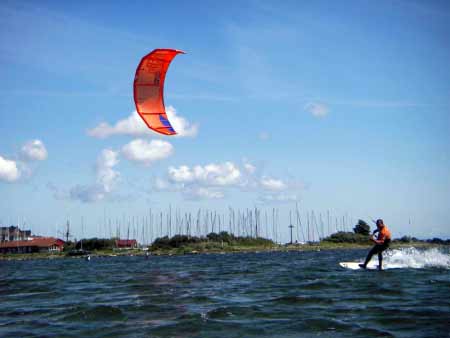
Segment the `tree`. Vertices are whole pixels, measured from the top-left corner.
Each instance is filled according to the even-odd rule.
[[[360,219],[353,229],[355,234],[368,235],[370,234],[370,227],[365,221]]]
[[[323,239],[323,241],[337,243],[358,243],[365,244],[369,243],[368,237],[365,235],[349,232],[342,232],[342,231],[333,234]]]
[[[397,241],[404,243],[408,243],[412,242],[412,238],[410,236],[406,236],[406,235],[402,237]]]

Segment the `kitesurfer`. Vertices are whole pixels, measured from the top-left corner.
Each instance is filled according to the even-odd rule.
[[[388,248],[391,241],[391,233],[387,227],[384,223],[382,219],[378,219],[376,222],[377,229],[375,230],[373,234],[378,233],[377,238],[374,236],[370,239],[375,243],[374,247],[370,250],[364,263],[359,265],[360,267],[365,269],[368,263],[371,259],[374,254],[378,254],[379,265],[377,269],[382,270],[382,252]]]

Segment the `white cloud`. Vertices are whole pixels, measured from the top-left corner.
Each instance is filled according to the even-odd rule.
[[[32,160],[41,161],[47,159],[48,155],[48,153],[44,144],[41,140],[36,139],[34,140],[29,141],[23,145],[21,149],[21,153],[25,160]]]
[[[76,185],[70,189],[67,195],[72,199],[81,201],[86,203],[100,201],[106,198],[108,194],[112,193],[120,177],[120,173],[113,168],[119,163],[118,156],[118,152],[108,149],[104,149],[97,159],[96,168],[96,181],[94,184],[86,185]],[[67,196],[66,194],[60,191],[55,186],[49,186],[50,189],[53,190],[55,197]]]
[[[221,191],[214,189],[202,187],[192,187],[184,191],[184,194],[186,198],[194,200],[207,199],[221,199],[224,197],[224,193]]]
[[[167,175],[168,180],[157,178],[154,183],[154,188],[159,191],[176,191],[181,192],[186,199],[196,200],[205,199],[219,199],[224,198],[225,194],[223,189],[228,188],[239,187],[243,182],[243,174],[236,164],[229,162],[225,162],[216,164],[198,165],[191,167],[184,165],[177,167],[169,167]]]
[[[245,171],[249,174],[254,174],[256,170],[256,167],[250,163],[244,163],[244,167]]]
[[[148,165],[153,162],[159,160],[169,157],[173,152],[173,147],[171,143],[165,141],[159,140],[152,140],[149,142],[145,140],[141,139],[136,139],[125,145],[122,149],[122,153],[127,159],[131,161],[140,162]]]
[[[304,108],[307,112],[311,113],[314,117],[318,117],[319,118],[324,117],[328,115],[330,109],[329,108],[325,103],[317,102],[313,102],[306,104]]]
[[[87,131],[88,135],[93,137],[100,138],[106,138],[110,136],[119,135],[127,135],[134,136],[151,135],[152,131],[148,128],[136,111],[134,111],[130,116],[125,119],[118,121],[113,127],[106,122],[102,122],[96,127]]]
[[[232,162],[217,163],[191,166],[183,165],[176,167],[172,166],[168,167],[167,178],[156,178],[153,185],[155,190],[171,192],[181,192],[186,199],[215,199],[224,198],[227,192],[233,189],[248,193],[256,193],[259,201],[265,203],[278,203],[294,201],[298,200],[298,195],[303,189],[303,184],[297,180],[286,178],[279,178],[271,176],[259,175],[261,169],[250,163],[244,157],[242,165],[238,165]]]
[[[222,186],[234,185],[240,182],[242,175],[238,167],[233,162],[227,162],[220,164],[210,164],[203,166],[198,165],[191,168],[187,166],[173,167],[169,167],[168,171],[169,179],[174,182],[183,183],[195,183],[203,185]]]
[[[263,176],[260,181],[261,187],[267,190],[276,191],[284,190],[288,187],[286,183],[279,179],[271,178],[272,177]]]
[[[198,133],[198,124],[192,124],[183,117],[179,116],[176,111],[176,109],[172,106],[166,107],[166,113],[169,120],[173,128],[177,132],[177,136],[182,137],[195,137]]]
[[[0,157],[0,180],[5,181],[11,183],[17,181],[20,177],[20,172],[19,170],[16,162],[11,160],[6,159],[1,156]]]
[[[187,166],[183,165],[177,168],[173,167],[169,167],[168,169],[169,177],[173,182],[177,182],[188,183],[193,182],[195,178],[193,171]]]
[[[275,194],[264,194],[259,197],[260,202],[265,203],[283,203],[299,201],[299,196],[295,193],[290,193],[292,194],[286,193],[279,193]]]
[[[113,169],[119,162],[118,157],[118,153],[110,149],[104,149],[100,155],[97,160],[96,170],[97,182],[103,189],[105,193],[111,192],[115,184],[120,176],[119,172]]]
[[[88,135],[97,138],[105,138],[116,135],[143,136],[155,135],[156,133],[147,127],[147,126],[137,112],[135,110],[131,115],[124,119],[117,122],[113,125],[111,125],[106,122],[102,122],[97,126],[87,131]],[[192,124],[183,117],[178,115],[174,107],[168,106],[166,111],[169,121],[179,137],[193,137],[197,135],[198,131],[198,124]]]

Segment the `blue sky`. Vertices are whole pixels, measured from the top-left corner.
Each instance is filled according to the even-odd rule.
[[[449,211],[450,187],[450,49],[447,41],[450,33],[450,7],[447,1],[361,1],[327,2],[269,1],[203,2],[119,1],[115,2],[1,1],[0,10],[0,131],[2,138],[0,145],[0,223],[24,223],[41,234],[55,234],[70,217],[77,237],[81,235],[81,216],[84,221],[84,235],[102,235],[98,225],[105,218],[141,217],[151,210],[177,209],[194,212],[200,208],[226,212],[228,208],[279,208],[283,240],[287,240],[288,215],[297,202],[304,218],[306,211],[331,214],[339,219],[346,214],[348,226],[359,218],[384,218],[395,236],[450,237]],[[184,137],[164,137],[142,130],[134,113],[132,82],[139,59],[155,48],[176,48],[188,53],[175,58],[166,77],[165,100]],[[101,137],[93,131],[111,132]]]

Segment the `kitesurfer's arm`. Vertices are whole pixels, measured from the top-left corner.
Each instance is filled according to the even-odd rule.
[[[379,239],[371,238],[372,241],[377,244],[384,244],[385,240],[385,238],[381,239]]]
[[[386,228],[382,228],[382,229],[378,231],[378,238],[372,237],[372,241],[377,244],[379,245],[384,244],[387,239],[389,238],[390,240],[390,234],[388,230]]]
[[[371,235],[370,240],[376,243],[377,238],[376,237],[376,233],[379,233],[379,229],[375,229],[372,233],[372,237]]]

